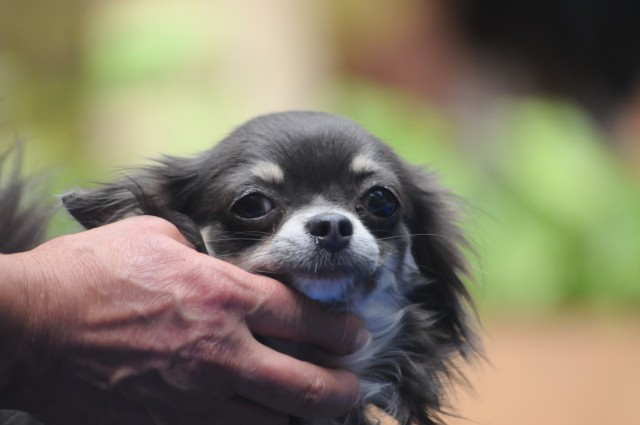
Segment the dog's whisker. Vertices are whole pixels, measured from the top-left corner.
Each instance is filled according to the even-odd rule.
[[[405,235],[396,235],[380,237],[376,239],[385,241],[390,240],[403,239],[407,237],[411,238],[424,237],[430,237],[443,238],[456,241],[456,237],[452,238],[451,236],[443,234],[433,233],[412,233]]]

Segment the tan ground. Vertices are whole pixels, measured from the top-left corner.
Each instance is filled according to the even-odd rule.
[[[580,318],[549,320],[544,323],[510,323],[493,321],[486,324],[485,343],[486,351],[492,365],[486,365],[470,374],[476,391],[475,395],[465,391],[459,391],[457,406],[466,420],[448,420],[451,425],[640,425],[640,321],[638,317],[630,319],[600,320]]]
[[[489,321],[485,326],[484,341],[486,353],[492,363],[473,368],[468,375],[474,386],[475,394],[466,389],[458,389],[452,402],[466,419],[447,419],[449,425],[640,425],[640,318],[608,320],[596,320],[582,317],[541,322]],[[385,421],[383,425],[392,425],[394,421]]]

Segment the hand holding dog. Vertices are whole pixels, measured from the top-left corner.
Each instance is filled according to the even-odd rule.
[[[89,231],[52,240],[29,252],[0,258],[11,282],[16,282],[18,298],[12,301],[11,323],[20,324],[20,332],[13,331],[11,350],[24,366],[13,381],[0,380],[0,391],[9,395],[13,406],[0,406],[28,410],[48,425],[81,423],[104,424],[120,423],[141,424],[287,424],[290,416],[337,416],[350,410],[358,395],[358,379],[350,372],[322,368],[281,354],[260,343],[254,335],[307,343],[336,354],[349,354],[365,341],[358,320],[351,316],[332,314],[271,279],[250,274],[216,259],[195,252],[172,224],[154,217],[135,217]]]

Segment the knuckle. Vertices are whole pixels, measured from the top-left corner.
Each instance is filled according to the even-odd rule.
[[[138,221],[140,226],[149,230],[154,231],[158,231],[162,233],[169,234],[179,233],[178,229],[173,224],[166,220],[162,218],[154,216],[144,215],[146,216],[138,216],[131,219]]]
[[[303,417],[316,410],[323,403],[326,398],[328,389],[325,381],[319,375],[313,375],[307,382],[301,393],[301,397],[299,401],[299,412]]]
[[[217,276],[215,296],[221,306],[231,309],[236,309],[242,311],[244,315],[248,315],[262,306],[264,300],[261,295],[262,291],[260,287],[247,282],[245,278],[252,278],[244,271],[236,268],[229,264],[218,262],[216,264],[215,271]],[[209,265],[206,270],[211,270]]]

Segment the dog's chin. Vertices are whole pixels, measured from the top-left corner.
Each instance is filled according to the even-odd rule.
[[[345,308],[352,303],[365,294],[370,291],[375,281],[374,277],[364,278],[357,276],[352,272],[337,272],[317,273],[313,274],[301,272],[288,272],[286,273],[268,273],[267,275],[280,281],[301,293],[308,298],[330,306],[333,308]]]
[[[321,276],[315,276],[313,277],[301,275],[293,275],[291,278],[291,284],[299,291],[311,299],[324,303],[345,303],[351,298],[355,288],[354,277],[349,275],[336,275],[323,277]]]

